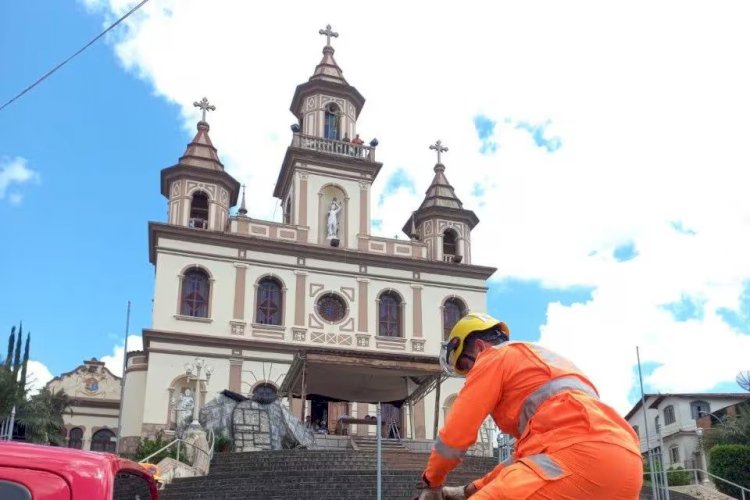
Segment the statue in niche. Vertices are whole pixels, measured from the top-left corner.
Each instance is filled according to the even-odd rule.
[[[327,240],[338,240],[339,223],[338,219],[338,215],[342,208],[342,203],[338,201],[336,197],[334,197],[329,208],[327,222]]]
[[[183,393],[179,395],[179,400],[176,407],[176,427],[177,433],[180,437],[185,427],[187,427],[192,421],[193,411],[195,402],[191,389],[186,389]]]

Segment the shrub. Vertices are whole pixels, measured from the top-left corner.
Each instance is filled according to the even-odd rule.
[[[134,461],[139,461],[156,452],[170,442],[164,439],[163,433],[159,432],[155,437],[155,439],[142,438],[138,446],[134,456]],[[150,463],[157,463],[164,458],[169,457],[176,458],[176,447],[173,446],[148,459]]]
[[[684,486],[690,484],[690,473],[680,466],[672,467],[667,471],[668,480],[669,487],[678,486]]]
[[[227,436],[223,435],[219,435],[215,437],[214,446],[214,451],[220,453],[227,452],[231,452],[233,447],[233,443],[231,439]]]
[[[750,446],[734,444],[728,444],[726,445],[716,445],[710,451],[710,461],[709,472],[717,476],[740,485],[746,488],[750,488]],[[740,499],[741,494],[739,488],[737,488],[717,480],[715,482],[718,490],[723,493]]]

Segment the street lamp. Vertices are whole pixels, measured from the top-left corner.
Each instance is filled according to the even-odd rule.
[[[701,459],[701,463],[704,469],[703,479],[703,483],[707,484],[710,482],[708,477],[707,470],[708,466],[707,465],[703,440],[704,436],[704,429],[700,427],[696,427],[696,433],[698,437],[700,454]]]
[[[190,426],[193,427],[199,427],[198,417],[200,396],[200,383],[204,381],[207,385],[213,372],[213,367],[209,365],[202,358],[197,358],[191,363],[189,362],[185,364],[185,369],[188,385],[192,379],[195,381],[195,399],[193,407],[193,420]]]

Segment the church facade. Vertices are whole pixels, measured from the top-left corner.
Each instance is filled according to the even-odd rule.
[[[337,418],[343,415],[361,419],[375,414],[374,401],[408,403],[386,405],[383,413],[396,422],[401,437],[433,439],[435,426],[442,423],[462,379],[441,379],[437,374],[437,354],[446,333],[467,310],[485,310],[487,280],[496,269],[472,263],[471,232],[479,219],[461,203],[447,179],[440,154],[448,150],[438,142],[430,147],[439,153],[434,176],[424,200],[404,222],[405,240],[372,235],[370,213],[372,187],[382,166],[377,160],[377,140],[366,143],[359,138],[357,121],[366,99],[344,79],[329,40],[334,33],[327,27],[323,57],[308,81],[296,87],[290,109],[297,119],[273,194],[284,209],[281,223],[250,218],[240,184],[227,173],[210,138],[206,112],[213,109],[206,100],[194,103],[204,111],[195,136],[178,163],[161,171],[161,192],[168,202],[167,222],[149,222],[149,259],[156,269],[152,327],[143,331],[144,351],[128,353],[125,374],[120,451],[132,451],[140,437],[174,429],[177,407],[188,390],[194,392],[199,406],[226,388],[246,395],[262,391],[278,392],[294,413],[328,432],[336,432]],[[191,377],[185,368],[199,358],[211,376]],[[351,432],[374,433],[371,427],[359,426]],[[229,210],[239,204],[234,216]]]

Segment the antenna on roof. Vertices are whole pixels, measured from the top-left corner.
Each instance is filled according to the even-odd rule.
[[[743,389],[750,392],[750,370],[745,371],[740,371],[737,376],[736,380],[738,384]]]

